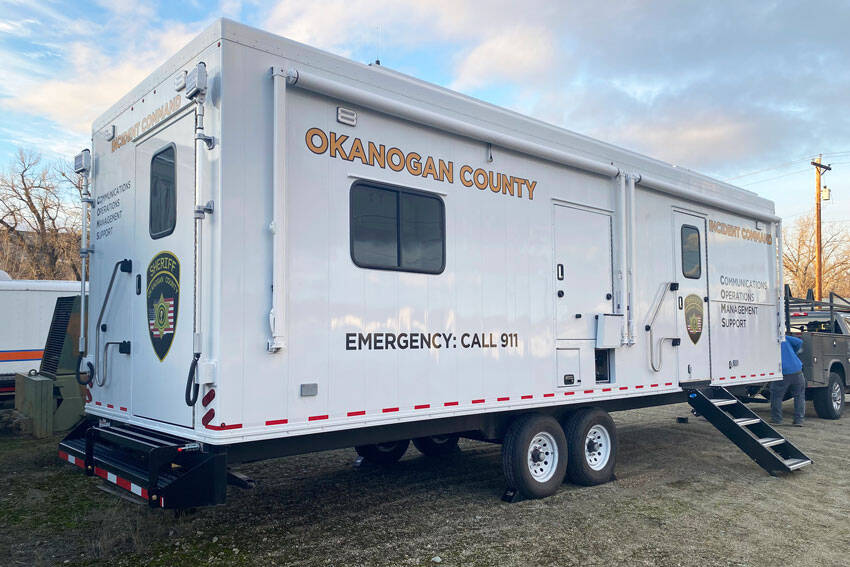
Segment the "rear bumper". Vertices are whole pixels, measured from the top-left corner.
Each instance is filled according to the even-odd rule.
[[[86,420],[75,429],[59,444],[58,453],[61,459],[80,468],[88,476],[97,476],[147,502],[150,507],[178,509],[224,503],[227,479],[225,450],[214,447],[205,447],[201,444],[137,427],[115,422]]]

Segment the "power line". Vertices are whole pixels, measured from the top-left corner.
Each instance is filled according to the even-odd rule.
[[[807,167],[806,169],[797,170],[773,177],[761,180],[740,184],[740,186],[747,186],[751,185],[758,184],[783,178],[789,176],[794,175],[805,172],[809,172],[811,170]]]
[[[810,161],[815,156],[809,156],[789,161],[781,164],[766,168],[738,175],[722,180],[727,182],[745,177],[779,169],[804,161]],[[833,156],[833,157],[846,155],[850,155],[850,150],[845,151],[825,153],[822,156]]]

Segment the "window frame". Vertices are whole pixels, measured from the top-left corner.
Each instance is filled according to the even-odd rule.
[[[171,142],[163,146],[151,155],[149,165],[148,202],[149,224],[148,222],[149,235],[154,241],[168,236],[174,233],[177,222],[177,161],[177,148],[175,143]],[[174,221],[170,228],[167,232],[158,233],[155,236],[152,230],[152,219],[153,189],[152,185],[153,167],[154,160],[161,154],[169,149],[173,149],[174,155],[174,190],[173,194],[174,212]]]
[[[358,268],[397,272],[416,273],[430,275],[438,275],[444,273],[446,266],[446,246],[447,236],[445,203],[441,195],[417,189],[375,181],[358,179],[349,187],[349,253],[352,261]],[[359,187],[366,187],[382,191],[388,191],[397,193],[396,206],[396,239],[398,259],[400,264],[402,249],[401,204],[401,194],[407,194],[434,199],[440,204],[440,216],[442,236],[441,245],[442,262],[438,270],[426,270],[407,268],[400,266],[395,267],[365,264],[360,262],[355,258],[354,247],[355,242],[354,235],[355,224],[353,203],[355,189]]]
[[[701,232],[697,226],[686,224],[682,224],[680,228],[680,266],[683,277],[694,280],[698,280],[702,278],[702,251]],[[686,228],[696,232],[698,240],[698,249],[697,247],[699,263],[699,273],[695,276],[686,275],[684,261],[684,253],[685,249],[684,244],[684,233]]]

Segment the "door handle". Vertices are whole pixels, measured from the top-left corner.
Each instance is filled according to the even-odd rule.
[[[564,280],[564,272],[565,274],[564,265],[562,264],[557,264],[556,269],[556,277],[558,281]]]
[[[683,308],[683,299],[684,298],[680,297],[678,299],[678,306],[681,311]]]

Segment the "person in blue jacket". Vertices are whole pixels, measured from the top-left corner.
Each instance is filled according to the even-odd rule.
[[[786,392],[790,387],[794,400],[794,414],[793,425],[802,427],[805,413],[805,379],[802,372],[802,364],[797,354],[802,346],[802,340],[794,336],[786,335],[781,345],[781,357],[783,380],[770,383],[771,423],[775,425],[782,425],[782,403]]]

